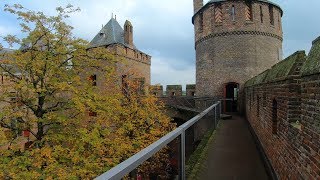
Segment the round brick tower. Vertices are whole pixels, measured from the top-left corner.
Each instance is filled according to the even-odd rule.
[[[203,0],[194,0],[194,14],[192,21],[194,25],[195,31],[196,67],[196,91],[197,96],[216,96],[237,99],[238,92],[242,89],[244,83],[251,78],[269,68],[282,59],[282,31],[281,18],[283,13],[281,8],[277,5],[267,0],[212,0],[203,6]]]

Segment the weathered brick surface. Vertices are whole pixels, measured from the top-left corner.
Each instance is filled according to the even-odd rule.
[[[109,45],[107,48],[110,52],[114,54],[116,58],[120,60],[118,64],[117,65],[119,74],[121,75],[135,73],[136,76],[145,78],[145,83],[150,86],[150,76],[151,56],[148,55],[138,50],[129,48],[124,46],[120,44],[112,44],[114,45]]]
[[[167,85],[166,90],[166,95],[167,97],[176,96],[182,96],[182,85]]]
[[[150,94],[151,94],[157,97],[162,97],[163,95],[163,86],[161,85],[151,85],[149,90]]]
[[[223,96],[224,84],[230,82],[235,82],[240,84],[242,90],[244,82],[267,69],[279,61],[279,55],[282,51],[282,35],[281,20],[282,10],[277,6],[267,3],[259,1],[252,1],[252,10],[253,16],[252,20],[246,20],[246,6],[245,1],[221,1],[210,3],[201,8],[193,17],[195,31],[196,65],[196,82],[197,96]],[[215,7],[221,4],[222,10],[222,22],[215,22]],[[270,25],[269,4],[273,9],[274,25]],[[235,17],[233,21],[231,13],[232,5],[235,9]],[[263,22],[261,22],[260,9],[260,5],[263,13]]]
[[[304,52],[298,52],[287,58],[263,73],[249,80],[245,86],[245,105],[246,115],[248,120],[258,137],[269,160],[280,180],[281,179],[320,179],[320,70],[316,68],[320,60],[320,43],[314,42],[312,49],[306,59]],[[277,100],[277,118],[274,117],[273,101]],[[273,134],[273,120],[276,119],[277,134]],[[299,124],[295,123],[299,120]]]
[[[196,85],[194,84],[187,84],[186,87],[186,96],[195,96],[196,94],[195,95],[196,89]]]

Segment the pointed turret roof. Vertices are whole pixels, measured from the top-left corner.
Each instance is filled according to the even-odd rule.
[[[109,22],[105,25],[93,39],[90,43],[90,47],[109,46],[107,45],[116,44],[121,44],[127,47],[129,47],[129,45],[125,44],[124,39],[124,31],[115,18],[112,17]]]

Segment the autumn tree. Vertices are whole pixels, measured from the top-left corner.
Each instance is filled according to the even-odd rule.
[[[122,93],[123,85],[117,73],[117,64],[122,61],[113,57],[105,48],[96,48],[88,49],[88,42],[72,35],[72,27],[65,23],[65,19],[71,14],[80,10],[69,5],[64,8],[58,7],[56,16],[48,16],[43,13],[29,10],[20,5],[16,4],[12,6],[5,5],[5,10],[17,16],[20,21],[21,31],[27,35],[21,39],[13,35],[9,35],[3,38],[9,46],[21,46],[18,50],[1,53],[1,61],[0,70],[4,81],[0,87],[1,94],[0,99],[0,178],[27,179],[65,179],[92,178],[106,171],[163,136],[173,128],[169,118],[163,114],[163,106],[158,104],[155,98],[146,94],[137,93],[138,87],[135,80],[128,77],[127,82],[127,93]],[[91,77],[92,73],[99,73],[103,86],[95,86]]]

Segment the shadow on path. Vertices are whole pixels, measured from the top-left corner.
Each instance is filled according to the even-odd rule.
[[[204,161],[203,168],[199,174],[199,179],[208,180],[265,180],[269,179],[262,160],[257,149],[252,136],[249,130],[248,124],[246,123],[245,119],[237,115],[233,115],[233,118],[229,120],[220,120],[220,126],[217,131],[213,141],[209,143],[208,155]]]

